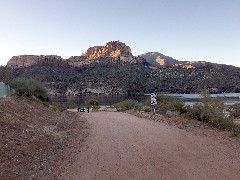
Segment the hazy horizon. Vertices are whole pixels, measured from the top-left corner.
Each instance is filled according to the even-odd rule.
[[[133,55],[138,55],[150,52],[158,52],[171,57],[180,61],[204,61],[222,64],[234,65],[240,67],[240,38],[239,34],[240,24],[240,0],[234,0],[229,1],[221,0],[204,0],[200,1],[194,0],[150,0],[146,1],[128,0],[119,1],[109,0],[91,0],[87,1],[65,0],[38,1],[32,0],[7,0],[9,1],[0,0],[0,13],[1,17],[0,29],[0,65],[4,65],[14,56],[27,54],[28,55],[57,55],[66,59],[72,56],[78,56],[85,52],[89,47],[96,46],[104,46],[107,42],[119,40],[131,48]]]

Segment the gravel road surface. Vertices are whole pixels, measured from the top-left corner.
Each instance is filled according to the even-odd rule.
[[[71,170],[66,174],[65,179],[78,180],[134,180],[185,179],[197,179],[201,180],[208,179],[213,179],[240,180],[240,156],[236,149],[225,145],[219,141],[206,137],[202,137],[168,125],[136,117],[127,113],[113,112],[93,112],[80,114],[87,119],[90,124],[90,134],[85,144],[84,150],[76,157],[76,161]]]

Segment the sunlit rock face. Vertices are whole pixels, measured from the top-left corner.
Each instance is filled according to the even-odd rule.
[[[68,59],[67,60],[68,64],[72,66],[79,67],[79,66],[91,64],[93,62],[98,63],[102,61],[103,59],[107,59],[112,62],[120,62],[139,63],[143,63],[147,61],[143,58],[138,56],[133,56],[131,52],[131,48],[123,43],[119,41],[112,41],[105,44],[107,45],[104,46],[97,46],[91,47],[84,53],[80,56],[73,56]]]
[[[8,67],[17,68],[22,68],[31,66],[41,62],[52,61],[58,61],[64,62],[71,66],[75,67],[79,67],[84,65],[88,65],[94,63],[98,63],[102,61],[103,59],[108,60],[112,62],[119,62],[140,63],[145,63],[146,61],[145,59],[139,56],[134,56],[132,55],[130,47],[119,41],[112,41],[105,44],[107,45],[104,46],[97,46],[91,47],[84,53],[80,56],[71,56],[70,58],[66,59],[62,59],[61,56],[53,55],[39,55],[41,56],[33,55],[24,55],[14,56],[8,61],[7,65]]]
[[[13,56],[8,62],[7,65],[8,67],[19,68],[27,67],[31,66],[40,62],[49,61],[60,61],[64,60],[60,57],[62,56],[52,55],[39,55],[41,56],[33,55],[21,55],[17,56]]]
[[[112,41],[105,44],[107,45],[104,46],[95,46],[88,49],[87,52],[86,52],[81,55],[87,57],[87,59],[94,59],[102,57],[109,57],[113,58],[122,57],[133,57],[130,47],[125,45],[125,44],[119,41]]]

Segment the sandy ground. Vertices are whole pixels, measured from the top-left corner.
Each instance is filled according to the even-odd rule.
[[[76,156],[76,162],[72,165],[71,169],[64,177],[64,179],[71,180],[102,180],[115,179],[128,180],[177,179],[198,179],[202,180],[207,179],[225,179],[229,180],[240,179],[240,156],[238,152],[237,146],[228,146],[230,144],[222,143],[221,140],[198,135],[186,131],[169,125],[148,120],[125,113],[115,112],[92,112],[90,113],[81,113],[80,116],[84,116],[90,124],[90,129],[89,136],[85,143],[85,147],[82,148],[81,153]]]

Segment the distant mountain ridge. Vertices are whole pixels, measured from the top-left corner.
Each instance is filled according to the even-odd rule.
[[[171,57],[167,56],[164,55],[158,52],[150,52],[143,54],[139,55],[139,56],[144,58],[145,60],[146,58],[146,61],[154,66],[158,67],[161,66],[173,66],[174,64],[178,64],[182,63],[182,62],[175,59]]]
[[[78,95],[101,94],[141,94],[153,92],[186,93],[195,93],[202,89],[208,89],[212,92],[216,93],[231,92],[240,92],[240,68],[232,66],[218,64],[202,61],[179,61],[173,58],[157,52],[151,52],[137,56],[132,55],[130,47],[119,41],[112,41],[103,46],[98,46],[90,47],[86,52],[79,56],[72,56],[68,59],[64,59],[56,55],[41,56],[31,55],[14,56],[8,63],[6,67],[11,67],[12,78],[21,77],[31,77],[45,83],[49,90],[49,93],[53,95]],[[0,69],[0,81],[5,72]]]
[[[7,66],[14,68],[22,68],[31,66],[41,62],[46,62],[53,61],[59,63],[65,62],[74,67],[78,67],[96,62],[99,62],[100,59],[110,59],[113,61],[120,62],[141,63],[155,67],[164,67],[179,66],[185,68],[193,68],[201,66],[205,64],[209,64],[211,62],[199,61],[179,61],[173,58],[162,54],[158,52],[150,52],[137,56],[133,56],[131,52],[131,48],[124,43],[117,41],[112,41],[103,46],[98,46],[90,47],[86,52],[79,56],[72,56],[68,59],[64,59],[60,56],[54,55],[24,55],[14,56],[8,61]]]

